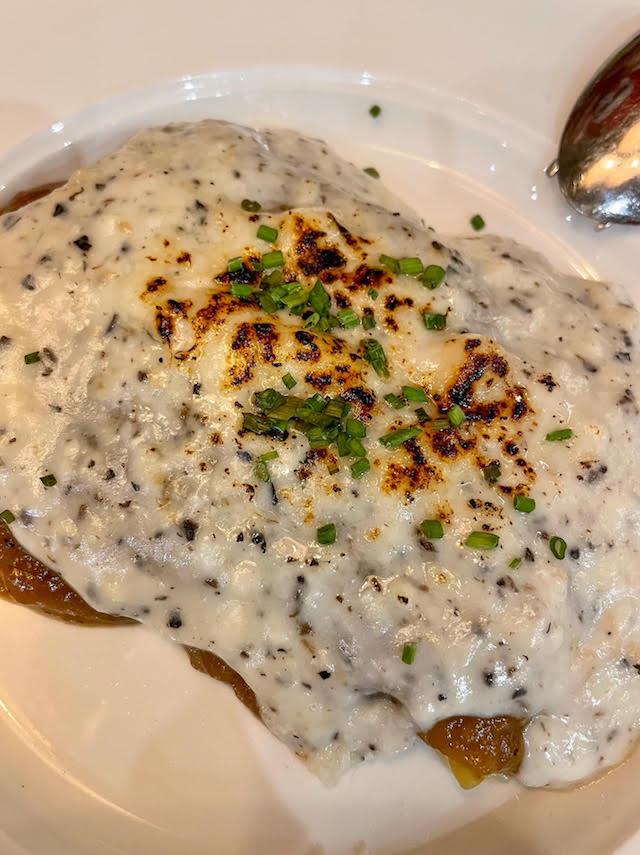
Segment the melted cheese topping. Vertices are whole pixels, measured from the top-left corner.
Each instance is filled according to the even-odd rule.
[[[255,132],[219,121],[148,130],[41,201],[0,219],[0,497],[18,518],[12,526],[20,541],[98,609],[139,619],[183,643],[211,650],[236,669],[255,691],[266,725],[329,781],[367,756],[404,750],[438,720],[457,714],[529,717],[521,779],[529,785],[568,784],[622,759],[635,738],[640,716],[638,409],[634,390],[638,315],[607,286],[561,276],[535,254],[494,236],[445,242],[371,178],[313,141],[285,131]],[[281,379],[288,372],[297,382],[294,394],[342,396],[367,428],[365,446],[372,469],[357,481],[334,447],[315,449],[295,426],[284,439],[242,431],[242,413],[257,412],[252,395],[270,386],[287,394]],[[305,330],[304,320],[286,310],[270,315],[230,293],[233,281],[260,283],[249,262],[274,248],[285,254],[285,276],[309,287],[320,277],[337,308],[375,315],[376,329]],[[442,416],[456,403],[467,416],[458,429],[428,429],[399,447],[384,447],[378,438],[399,426],[418,425],[414,403],[395,411],[383,398],[407,385],[421,386],[429,392],[431,415]],[[446,267],[446,280],[434,291],[379,264],[381,253]],[[379,377],[363,356],[362,339],[373,335],[385,349],[391,377]],[[464,545],[472,530],[498,534],[499,548],[480,552]],[[444,538],[428,541],[417,529],[424,518],[442,521]],[[275,450],[267,484],[253,474],[258,456]],[[536,509],[527,515],[513,509],[514,494],[535,497]],[[446,314],[446,330],[426,330],[423,312]],[[336,544],[318,545],[317,527],[335,522]],[[261,223],[279,230],[275,247],[257,238]],[[571,426],[571,441],[546,442],[547,432]],[[550,553],[552,535],[568,542],[564,561]],[[498,463],[502,474],[495,485],[483,478],[483,468]],[[227,273],[227,260],[240,255],[248,263],[236,274]],[[415,663],[401,661],[406,643],[416,643]],[[260,214],[242,209],[246,197],[261,202]],[[27,365],[24,355],[37,351],[41,360]],[[40,480],[54,473],[54,487]]]

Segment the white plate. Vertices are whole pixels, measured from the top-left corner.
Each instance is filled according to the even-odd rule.
[[[518,850],[528,855],[551,851],[590,853],[610,851],[635,827],[635,806],[625,782],[633,772],[633,762],[581,794],[520,793],[514,784],[487,782],[471,794],[461,791],[435,755],[424,747],[393,761],[362,766],[331,791],[324,788],[242,708],[229,691],[190,669],[182,651],[140,629],[83,629],[60,625],[6,604],[0,604],[0,744],[4,773],[0,779],[0,851],[41,855],[105,853],[205,855],[300,853],[398,852],[421,845],[421,852],[451,852],[473,846],[475,853]],[[0,162],[0,202],[14,192],[66,174],[111,149],[136,128],[168,120],[191,120],[211,116],[257,125],[283,125],[326,138],[342,154],[363,166],[375,165],[390,188],[415,207],[440,231],[467,231],[470,216],[481,211],[490,230],[512,235],[542,250],[560,266],[585,275],[612,278],[632,289],[635,271],[631,232],[619,229],[596,235],[589,223],[575,221],[542,170],[554,153],[546,140],[446,93],[370,76],[290,66],[188,77],[92,108],[27,141]],[[367,112],[373,102],[382,105],[382,115],[374,121]],[[595,804],[600,808],[597,827],[591,827]],[[547,838],[552,826],[557,834],[552,845]],[[467,830],[442,838],[471,822]]]

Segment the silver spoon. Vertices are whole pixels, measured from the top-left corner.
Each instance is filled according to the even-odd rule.
[[[572,207],[581,214],[596,220],[601,228],[615,223],[640,225],[640,33],[606,62],[583,91],[570,115],[563,132],[557,157],[546,170],[549,176],[558,175],[560,189]]]

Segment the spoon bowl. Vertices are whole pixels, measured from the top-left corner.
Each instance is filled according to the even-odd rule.
[[[563,132],[557,158],[547,170],[549,175],[557,175],[561,191],[573,208],[581,214],[597,221],[602,226],[618,223],[640,225],[640,32],[604,64],[582,92],[570,115]]]

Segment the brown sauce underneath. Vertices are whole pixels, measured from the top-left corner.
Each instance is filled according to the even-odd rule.
[[[457,778],[463,786],[472,786],[488,776],[496,773],[515,774],[520,766],[523,754],[523,731],[527,720],[506,716],[483,718],[471,716],[459,716],[441,720],[428,732],[418,734],[423,741],[447,757]],[[55,619],[86,626],[110,626],[137,623],[132,619],[100,612],[91,606],[55,572],[26,552],[13,537],[8,526],[0,520],[0,598],[28,607]],[[214,653],[185,645],[192,667],[231,687],[240,701],[254,714],[260,718],[259,706],[254,692],[239,674]],[[17,194],[4,206],[0,206],[0,215],[12,212],[49,194],[62,184],[50,183]]]

